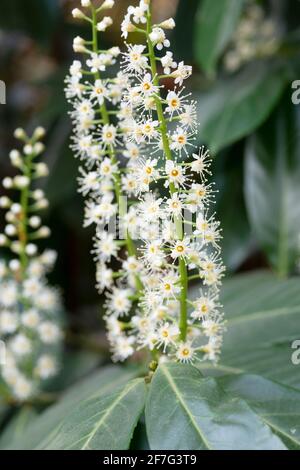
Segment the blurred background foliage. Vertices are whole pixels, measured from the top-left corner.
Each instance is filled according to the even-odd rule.
[[[291,103],[291,82],[300,77],[300,0],[272,0],[256,1],[236,0],[154,0],[156,21],[175,15],[177,27],[171,36],[175,57],[193,65],[194,75],[190,85],[198,101],[200,126],[197,144],[205,144],[210,148],[214,159],[214,179],[218,188],[216,210],[223,227],[223,252],[229,275],[234,272],[269,267],[284,278],[297,270],[300,241],[300,171],[299,108]],[[0,22],[0,78],[7,84],[7,104],[0,106],[0,177],[10,173],[8,151],[15,146],[12,136],[15,127],[22,126],[30,130],[37,124],[46,126],[48,132],[46,158],[51,171],[45,187],[50,200],[47,222],[52,230],[51,247],[58,251],[59,258],[52,281],[63,288],[72,331],[81,332],[99,330],[99,298],[94,286],[94,264],[89,254],[92,244],[91,231],[82,229],[83,201],[77,193],[77,163],[69,150],[70,124],[63,89],[63,81],[73,57],[72,42],[74,36],[88,34],[83,25],[74,20],[69,13],[80,1],[72,0],[2,0]],[[121,44],[119,26],[125,11],[132,0],[117,0],[114,12],[114,26],[106,35],[107,46]]]

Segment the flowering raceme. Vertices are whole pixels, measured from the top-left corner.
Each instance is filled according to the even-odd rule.
[[[103,30],[103,20],[99,21],[98,16],[107,6],[107,1],[96,9],[91,2],[81,2],[90,10],[90,16],[76,10],[73,14],[91,23],[93,41],[75,38],[74,49],[87,55],[86,67],[79,61],[73,62],[67,81],[66,93],[73,105],[74,137],[73,149],[85,165],[80,171],[80,191],[87,196],[85,225],[96,224],[96,230],[94,254],[97,261],[97,285],[100,291],[106,289],[106,322],[114,360],[124,360],[139,349],[148,349],[156,360],[163,356],[182,362],[192,362],[196,360],[217,360],[221,347],[224,324],[222,310],[219,301],[219,289],[224,270],[220,257],[220,227],[209,207],[214,200],[214,185],[208,182],[211,160],[208,152],[203,146],[196,154],[195,143],[197,128],[196,102],[191,100],[182,83],[192,75],[192,67],[176,60],[169,49],[170,43],[165,31],[176,27],[172,17],[159,24],[152,24],[151,1],[141,0],[137,7],[130,6],[121,26],[122,36],[127,42],[130,33],[135,32],[141,35],[143,42],[139,44],[126,43],[126,51],[121,56],[121,70],[114,78],[101,78],[109,65],[114,65],[118,54],[115,48],[104,51],[98,48],[98,32]],[[125,234],[125,240],[116,240],[115,234],[103,229],[116,215],[119,208],[119,226]],[[188,292],[192,280],[202,282],[197,296],[189,299]],[[165,77],[174,82],[174,88],[166,92],[163,84]],[[115,272],[110,265],[112,258],[118,259],[119,269]],[[129,208],[127,212],[122,202],[126,195]],[[105,16],[105,28],[111,24],[111,19]]]
[[[3,392],[8,399],[12,398],[18,401],[25,401],[39,394],[48,380],[57,373],[62,334],[60,317],[62,308],[59,292],[47,284],[46,275],[52,268],[56,259],[56,252],[47,249],[38,255],[37,240],[47,238],[50,234],[49,228],[42,225],[42,220],[37,213],[49,205],[42,190],[33,188],[33,181],[48,174],[46,163],[35,161],[45,148],[40,140],[44,135],[44,129],[39,127],[34,132],[30,139],[22,129],[16,129],[15,135],[24,145],[22,153],[17,150],[11,150],[10,157],[12,165],[21,172],[17,176],[4,178],[3,185],[6,190],[14,190],[18,196],[18,200],[14,201],[7,196],[0,197],[0,207],[6,210],[4,234],[0,234],[0,246],[9,249],[13,255],[9,262],[0,260],[0,339],[5,343],[6,349],[5,361],[1,368],[1,377]]]

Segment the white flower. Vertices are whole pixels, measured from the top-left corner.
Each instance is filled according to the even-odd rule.
[[[184,240],[176,240],[172,246],[171,256],[174,260],[179,258],[183,258],[188,256],[190,247],[190,243],[189,239],[185,238]]]
[[[164,299],[169,298],[175,298],[178,293],[180,292],[181,288],[179,284],[179,279],[178,275],[174,272],[169,272],[171,273],[166,273],[161,281],[160,287],[159,290],[161,294]]]
[[[175,79],[175,84],[179,84],[180,86],[182,85],[184,80],[191,76],[192,72],[192,66],[185,65],[183,61],[181,62],[180,62],[176,70],[171,73],[173,74],[171,74]]]
[[[27,399],[32,395],[33,391],[33,385],[30,381],[19,375],[18,375],[13,385],[13,393],[18,400],[22,400],[22,401]]]
[[[100,105],[103,104],[104,100],[104,99],[108,97],[108,90],[100,79],[97,79],[94,84],[91,91],[90,98],[92,99],[96,99],[97,101]]]
[[[214,296],[207,295],[203,295],[197,299],[193,302],[195,306],[195,310],[191,313],[191,317],[196,320],[202,320],[209,317],[218,312],[219,304],[216,303],[216,297]]]
[[[49,355],[43,355],[38,358],[37,365],[36,364],[35,372],[39,377],[43,379],[47,379],[51,377],[56,373],[57,369],[57,365],[54,357]]]
[[[171,198],[170,198],[166,201],[168,210],[170,213],[171,214],[175,216],[179,216],[181,214],[182,210],[182,203],[177,193],[174,193]]]
[[[46,343],[47,344],[51,344],[55,343],[59,340],[61,336],[61,332],[58,326],[50,321],[46,321],[39,324],[37,329],[39,333],[42,342]]]
[[[159,89],[159,87],[154,85],[153,82],[151,75],[152,74],[146,74],[142,79],[139,86],[138,85],[138,90],[145,96],[147,96],[152,95],[157,93]]]
[[[170,183],[172,183],[177,187],[181,186],[183,185],[185,180],[183,168],[178,164],[177,164],[171,160],[167,160],[166,164],[165,165],[165,171],[168,178],[168,179],[165,184],[166,188]]]
[[[5,307],[10,307],[15,305],[17,301],[18,297],[18,291],[16,283],[12,281],[8,281],[1,285],[0,286],[0,304],[4,306]]]
[[[177,325],[166,322],[161,325],[157,330],[157,346],[159,347],[163,346],[163,351],[165,352],[167,347],[172,344],[175,344],[175,340],[176,338],[179,334],[179,329]]]
[[[200,149],[199,154],[192,153],[194,154],[192,155],[194,160],[191,165],[191,170],[195,172],[200,174],[200,177],[205,179],[206,174],[207,175],[211,175],[209,168],[211,164],[211,160],[210,156],[209,151],[205,149],[206,148],[202,146]]]
[[[21,334],[16,335],[9,343],[9,347],[13,353],[17,356],[21,356],[29,354],[32,350],[32,344],[30,340],[23,334],[19,333]]]
[[[118,340],[114,345],[112,349],[113,349],[113,360],[116,361],[123,361],[133,354],[134,352],[134,348],[133,346],[135,339],[134,337],[129,337],[123,336],[118,339]]]
[[[104,32],[107,28],[113,24],[113,21],[111,17],[105,16],[97,25],[97,30],[100,32]]]
[[[171,137],[172,138],[172,142],[170,146],[173,150],[179,151],[179,152],[187,146],[188,142],[188,138],[189,136],[187,132],[182,128],[178,127]]]
[[[28,328],[35,329],[39,323],[40,319],[40,317],[38,313],[35,309],[30,309],[22,314],[21,319],[22,322],[24,326]]]
[[[101,134],[102,140],[105,145],[112,145],[115,143],[116,139],[117,130],[115,126],[107,124],[103,126]]]
[[[106,66],[105,64],[106,60],[106,56],[103,54],[91,53],[91,58],[86,61],[87,66],[91,69],[91,72],[95,73],[99,71],[104,71],[106,70]]]
[[[112,314],[117,315],[117,317],[126,315],[129,311],[131,307],[131,302],[128,297],[132,294],[130,289],[125,289],[114,287],[111,293],[108,293],[107,298],[107,304],[106,302],[108,312]]]
[[[80,187],[79,191],[80,193],[81,191],[84,196],[88,194],[91,191],[95,191],[100,188],[99,187],[99,177],[98,172],[95,171],[85,172],[83,168],[81,167],[78,169],[82,176],[78,178],[79,185]]]
[[[104,261],[110,261],[111,257],[115,257],[117,254],[117,246],[115,242],[113,234],[111,234],[105,231],[101,232],[96,233],[95,245],[94,243],[95,251],[93,252],[97,253],[97,256],[99,260]]]
[[[166,39],[165,33],[164,32],[162,28],[156,27],[155,26],[149,36],[152,43],[156,46],[158,50],[162,50],[164,46],[165,47],[170,47],[170,41]]]
[[[176,357],[179,362],[186,363],[191,363],[194,361],[195,357],[195,351],[192,347],[190,343],[180,343],[176,351]]]
[[[175,69],[177,66],[177,62],[175,62],[173,58],[173,54],[171,51],[167,51],[165,55],[166,56],[161,57],[161,63],[165,74],[168,75],[171,73],[171,69]]]
[[[182,103],[179,95],[173,91],[170,91],[167,96],[166,100],[168,105],[166,109],[166,112],[170,113],[171,115],[175,112],[179,112],[181,108]]]
[[[121,25],[121,29],[122,35],[120,35],[126,39],[127,39],[128,35],[128,33],[132,32],[135,30],[135,26],[132,23],[129,15],[126,15]]]
[[[19,322],[18,316],[16,313],[8,311],[2,311],[0,314],[0,329],[1,333],[6,334],[10,334],[15,332],[18,326]]]
[[[106,264],[102,262],[101,262],[97,264],[96,277],[97,282],[96,286],[99,292],[100,293],[101,293],[106,289],[108,289],[112,287],[113,283],[113,273],[112,269],[107,268]]]
[[[124,52],[125,63],[127,64],[125,70],[129,72],[131,71],[133,72],[142,73],[147,66],[148,64],[148,58],[142,54],[145,50],[145,46],[143,45],[128,45],[127,47],[129,52],[125,53]]]

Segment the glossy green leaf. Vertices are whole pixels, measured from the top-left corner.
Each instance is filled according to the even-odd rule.
[[[292,104],[290,95],[284,97],[280,107],[258,133],[250,139],[246,151],[245,178],[245,195],[251,226],[258,241],[268,256],[272,264],[281,275],[285,275],[294,268],[299,252],[300,216],[300,128],[300,107]]]
[[[2,449],[13,444],[14,442],[22,437],[26,431],[29,425],[35,418],[37,414],[33,407],[25,406],[15,413],[6,426],[0,436],[0,449]]]
[[[199,9],[197,17],[197,25],[195,37],[195,44],[196,58],[205,71],[209,73],[214,71],[218,60],[231,38],[234,31],[239,20],[245,0],[226,0],[218,1],[204,0]]]
[[[234,377],[230,376],[218,381],[226,391],[230,394],[244,399],[254,412],[258,414],[260,418],[282,440],[289,449],[300,449],[300,393],[299,391],[265,379],[259,376],[246,375]]]
[[[300,300],[299,277],[286,280],[281,280],[270,273],[259,272],[240,275],[224,282],[221,294],[221,301],[224,306],[225,315],[227,322],[227,331],[224,335],[224,341],[220,361],[217,367],[208,364],[202,365],[201,370],[206,373],[220,374],[239,373],[245,372],[259,374],[286,384],[300,387],[300,367],[293,364],[291,358],[293,351],[291,347],[293,340],[299,339],[300,325]]]
[[[276,64],[267,62],[251,63],[235,76],[225,79],[219,80],[213,87],[203,94],[199,94],[197,98],[199,105],[198,113],[200,125],[199,138],[208,145],[212,152],[216,152],[239,140],[252,132],[266,120],[277,103],[281,96],[288,79],[286,71]]]
[[[146,423],[149,442],[152,449],[216,450],[241,449],[266,449],[285,449],[284,444],[244,401],[226,394],[213,378],[203,378],[199,371],[192,366],[170,363],[161,365],[155,373],[152,381],[146,407]]]
[[[100,399],[101,396],[105,397],[114,393],[120,387],[124,386],[131,380],[137,376],[138,372],[135,370],[126,369],[116,366],[106,367],[95,373],[91,376],[75,385],[61,397],[57,404],[50,407],[35,419],[29,428],[27,433],[15,442],[11,447],[19,450],[28,449],[39,449],[47,447],[51,440],[61,428],[63,422],[78,408],[79,404],[86,403],[94,399]]]
[[[136,379],[126,384],[114,389],[108,394],[104,394],[100,391],[97,397],[87,400],[82,400],[74,411],[67,416],[61,423],[58,429],[53,432],[46,441],[40,448],[51,450],[123,450],[129,448],[133,433],[135,428],[144,408],[146,392],[146,386],[143,379]]]

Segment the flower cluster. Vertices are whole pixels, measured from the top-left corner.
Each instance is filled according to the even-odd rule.
[[[268,56],[274,54],[278,47],[278,29],[274,20],[266,18],[262,7],[250,1],[247,6],[244,14],[238,26],[229,49],[224,58],[224,64],[226,69],[231,72],[238,70],[244,64],[256,58]]]
[[[138,148],[139,157],[128,168],[126,177],[135,183],[135,192],[139,197],[139,202],[134,208],[138,225],[138,232],[142,241],[139,251],[138,268],[144,288],[140,296],[137,310],[126,326],[126,331],[133,344],[166,354],[182,362],[188,362],[198,359],[207,359],[215,361],[219,354],[224,326],[218,295],[220,283],[224,270],[219,254],[219,242],[221,237],[218,223],[208,209],[214,198],[214,186],[207,181],[211,162],[208,151],[202,146],[196,154],[194,145],[197,128],[196,102],[191,99],[183,84],[192,73],[192,67],[174,59],[165,30],[175,28],[175,21],[171,18],[157,25],[152,25],[151,2],[142,0],[137,8],[129,7],[122,25],[122,32],[125,39],[131,30],[138,31],[145,40],[142,44],[126,44],[127,50],[123,55],[122,69],[128,76],[128,85],[122,100],[123,107],[130,110],[121,126],[127,130],[125,140]],[[119,336],[116,328],[117,320],[127,312],[112,310],[109,320],[110,332],[118,346]],[[192,300],[188,298],[189,282],[194,279],[201,280],[201,288],[198,296]],[[173,79],[174,87],[166,91],[162,81],[166,78]]]
[[[47,249],[39,255],[36,241],[50,236],[50,229],[43,225],[38,212],[48,206],[43,190],[32,187],[34,180],[48,174],[47,164],[36,160],[43,151],[45,146],[39,141],[44,135],[45,129],[38,127],[30,139],[22,129],[15,130],[15,137],[23,142],[23,152],[12,150],[10,154],[11,164],[21,172],[13,177],[5,177],[2,183],[5,190],[14,190],[18,197],[17,202],[5,195],[0,198],[0,207],[6,210],[4,233],[0,234],[0,246],[9,249],[12,254],[10,261],[0,260],[0,339],[4,342],[6,352],[2,362],[0,379],[3,383],[4,393],[8,398],[12,397],[18,401],[25,401],[37,395],[51,377],[55,375],[58,369],[58,361],[62,336],[60,315],[62,310],[59,292],[47,284],[46,275],[52,268],[56,259],[56,252]]]
[[[97,31],[104,31],[99,25],[98,15],[107,5],[106,1],[97,9],[88,1],[90,16],[76,10],[75,15],[92,23],[93,41],[76,38],[74,49],[87,55],[86,66],[77,61],[73,62],[67,81],[66,93],[73,106],[72,117],[74,124],[74,151],[84,163],[79,180],[81,193],[88,196],[86,204],[85,225],[96,224],[96,231],[94,253],[97,263],[97,285],[100,292],[106,290],[106,321],[114,360],[124,360],[140,349],[150,350],[154,357],[168,356],[182,362],[207,359],[215,361],[219,355],[224,327],[222,310],[219,301],[219,289],[224,270],[219,254],[220,228],[209,208],[214,199],[215,188],[209,181],[211,160],[208,151],[203,147],[196,151],[195,143],[197,128],[196,103],[185,90],[184,83],[192,74],[192,67],[174,59],[166,32],[176,26],[172,17],[159,24],[152,24],[151,0],[141,0],[137,7],[130,6],[121,26],[122,35],[127,42],[130,32],[137,32],[144,38],[141,44],[126,44],[126,50],[121,56],[121,71],[113,78],[102,78],[102,73],[107,73],[107,66],[116,61],[109,51],[99,50]],[[118,227],[124,235],[124,240],[117,240],[111,222],[118,212]],[[190,299],[188,291],[193,279],[201,283],[201,290]],[[173,88],[167,91],[163,85],[165,77],[174,82]],[[118,261],[119,269],[113,270],[110,263],[113,259]],[[96,56],[103,65],[95,68]],[[101,99],[97,98],[95,88],[100,89]],[[106,17],[105,24],[111,24],[111,20]]]
[[[127,87],[127,76],[120,71],[116,74],[108,71],[113,70],[120,52],[119,47],[113,47],[107,50],[99,47],[98,40],[99,32],[106,30],[112,23],[112,17],[102,15],[115,4],[113,0],[105,0],[97,9],[91,1],[82,0],[81,4],[85,9],[85,13],[78,9],[73,10],[73,16],[91,24],[91,41],[76,36],[73,46],[75,52],[82,54],[83,59],[74,61],[70,68],[70,72],[66,79],[66,96],[72,107],[71,116],[74,128],[71,147],[74,153],[80,160],[79,192],[86,196],[84,226],[94,225],[95,231],[93,254],[96,262],[96,280],[99,293],[106,291],[108,311],[114,310],[125,313],[129,312],[133,304],[135,295],[142,287],[138,273],[134,266],[136,251],[135,245],[128,230],[133,224],[132,211],[127,212],[126,208],[127,200],[134,199],[135,182],[126,177],[127,165],[138,158],[138,148],[130,142],[124,143],[125,131],[122,126],[130,110],[120,101]],[[115,359],[127,357],[128,339],[124,333],[124,353],[115,353]],[[119,212],[119,227],[111,227],[110,222],[114,220]],[[113,263],[121,268],[115,272],[110,268]],[[119,232],[118,236],[113,228]]]

